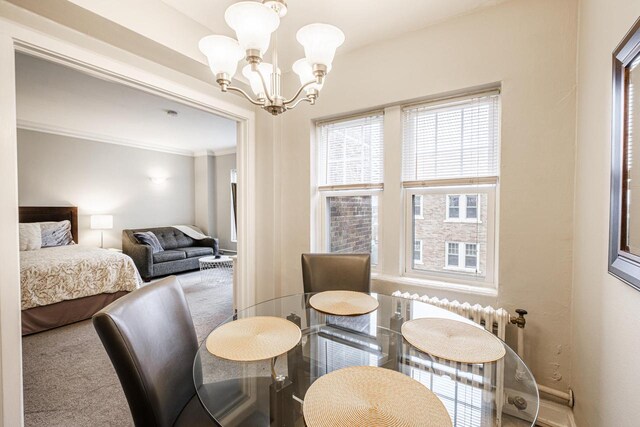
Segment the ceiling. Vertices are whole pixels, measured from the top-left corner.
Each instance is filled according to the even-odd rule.
[[[100,79],[58,64],[23,54],[16,54],[17,108],[18,127],[112,143],[188,155],[198,154],[205,152],[220,154],[234,150],[236,145],[236,122],[231,120],[117,83]],[[179,114],[175,117],[167,114],[168,109],[175,111]]]
[[[287,0],[288,13],[282,21],[278,31],[279,54],[283,61],[281,67],[286,73],[294,61],[304,56],[303,48],[295,40],[296,31],[303,26],[315,22],[329,23],[338,27],[345,33],[346,41],[336,54],[346,52],[429,26],[456,16],[469,13],[504,2],[504,0],[364,0]],[[188,17],[210,29],[212,33],[234,36],[233,32],[224,22],[224,10],[238,0],[161,0]]]

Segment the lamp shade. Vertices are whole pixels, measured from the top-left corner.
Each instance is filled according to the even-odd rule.
[[[343,32],[333,25],[318,23],[314,23],[305,26],[298,30],[296,37],[298,41],[304,48],[307,61],[310,65],[320,64],[329,67],[334,59],[336,49],[344,43],[345,37]]]
[[[199,43],[199,48],[202,53],[207,56],[208,62],[212,72],[215,75],[222,73],[226,73],[232,78],[236,72],[238,61],[244,57],[244,53],[237,41],[229,37],[218,35],[211,35],[201,39]]]
[[[242,73],[249,81],[251,88],[255,95],[259,98],[266,98],[264,92],[264,88],[262,83],[260,77],[256,71],[252,71],[250,63],[242,68]],[[273,92],[271,75],[273,72],[273,65],[271,64],[262,62],[258,66],[258,71],[263,77],[267,86],[272,94]]]
[[[301,84],[303,85],[311,81],[317,80],[313,73],[313,68],[305,58],[301,58],[293,64],[292,69],[298,76]],[[316,84],[309,85],[308,89],[315,89],[319,90],[322,89],[322,84],[314,83]],[[331,69],[330,65],[327,70],[327,74]]]
[[[271,33],[278,28],[280,21],[278,14],[272,9],[261,3],[250,1],[243,1],[230,5],[225,12],[225,21],[236,33],[240,47],[245,51],[251,49],[259,50],[261,54],[267,51],[269,45]]]
[[[90,218],[90,228],[99,230],[112,229],[113,227],[113,215],[92,215]]]

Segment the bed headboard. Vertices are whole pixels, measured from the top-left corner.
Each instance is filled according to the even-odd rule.
[[[38,206],[34,207],[19,207],[19,223],[26,223],[69,220],[71,224],[71,230],[74,242],[78,244],[78,222],[77,207],[70,206],[62,207],[53,207]]]

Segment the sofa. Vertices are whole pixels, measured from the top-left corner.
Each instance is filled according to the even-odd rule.
[[[200,240],[195,240],[173,227],[156,227],[158,228],[126,229],[122,231],[122,252],[132,258],[143,280],[147,282],[156,277],[192,270],[199,269],[199,259],[205,256],[219,255],[219,243],[217,238],[208,238]],[[150,231],[155,234],[164,250],[154,254],[150,245],[139,243],[133,233]]]

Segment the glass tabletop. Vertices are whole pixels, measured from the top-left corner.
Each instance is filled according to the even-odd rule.
[[[295,348],[273,360],[254,362],[235,362],[221,359],[209,353],[203,341],[194,361],[194,381],[199,398],[209,415],[222,426],[304,426],[302,407],[306,391],[315,380],[328,373],[348,366],[376,366],[398,371],[418,381],[435,393],[445,406],[455,427],[514,426],[533,426],[537,417],[539,400],[536,383],[529,369],[512,349],[503,343],[506,353],[504,358],[495,362],[480,364],[467,364],[434,357],[420,351],[404,340],[400,332],[402,323],[409,320],[429,317],[453,319],[481,327],[470,320],[448,311],[419,301],[376,294],[370,294],[380,302],[376,311],[365,315],[349,317],[327,315],[313,309],[307,302],[311,294],[300,294],[267,301],[241,311],[218,326],[236,319],[258,316],[274,316],[288,319],[301,327],[302,339]],[[421,414],[415,413],[416,420],[420,420]]]

